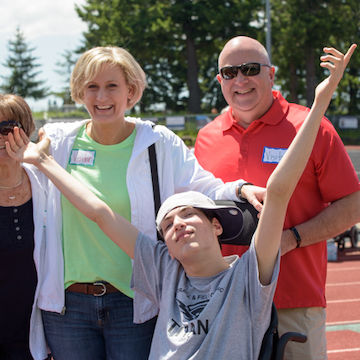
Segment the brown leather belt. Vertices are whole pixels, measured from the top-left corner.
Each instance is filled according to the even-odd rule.
[[[96,283],[75,283],[69,286],[66,290],[66,291],[75,292],[86,294],[90,294],[96,296],[102,296],[106,294],[106,293],[110,293],[119,292],[119,290],[115,288],[115,287],[108,283],[98,282],[94,282]]]

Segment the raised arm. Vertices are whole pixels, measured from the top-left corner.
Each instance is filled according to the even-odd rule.
[[[46,155],[46,149],[49,143],[49,139],[44,139],[37,145],[29,141],[22,129],[14,128],[14,136],[9,132],[6,148],[9,155],[21,162],[25,162],[33,164],[47,176],[68,200],[80,211],[91,220],[97,223],[103,232],[113,241],[128,255],[133,259],[135,245],[138,233],[137,229],[123,217],[111,210],[109,206],[101,200],[79,181],[73,177],[64,169],[51,157]]]
[[[320,83],[315,90],[315,98],[311,109],[300,130],[289,147],[284,156],[267,181],[267,193],[263,209],[255,237],[255,246],[258,260],[260,277],[260,282],[265,285],[270,283],[274,266],[279,249],[286,211],[288,203],[299,180],[304,170],[312,150],[322,118],[331,100],[332,96],[357,45],[352,45],[345,55],[333,48],[324,48],[325,55],[321,57],[321,66],[330,70],[330,76]]]

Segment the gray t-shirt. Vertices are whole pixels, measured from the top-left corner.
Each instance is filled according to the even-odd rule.
[[[277,260],[270,285],[262,286],[259,281],[258,274],[257,259],[253,242],[248,251],[240,258],[236,255],[224,258],[231,266],[220,273],[210,277],[191,277],[187,276],[181,264],[176,260],[171,259],[165,244],[161,242],[156,242],[140,232],[137,240],[135,249],[133,275],[131,285],[134,290],[143,294],[159,307],[159,315],[154,333],[149,360],[172,359],[186,360],[193,359],[219,360],[224,359],[242,359],[246,360],[257,359],[260,351],[262,339],[269,325],[272,302],[279,270],[280,254]]]

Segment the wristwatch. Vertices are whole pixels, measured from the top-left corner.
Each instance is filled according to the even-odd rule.
[[[301,238],[296,228],[295,227],[291,227],[290,229],[292,232],[295,238],[297,244],[296,248],[299,248],[301,243]]]
[[[241,185],[239,185],[238,189],[238,193],[237,195],[240,200],[246,202],[247,200],[246,198],[242,197],[241,192],[243,186],[246,185],[252,185],[254,184],[247,182],[242,183]]]

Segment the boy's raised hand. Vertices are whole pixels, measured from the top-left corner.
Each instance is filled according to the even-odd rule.
[[[326,100],[331,100],[332,95],[339,83],[343,76],[343,74],[349,61],[357,46],[356,44],[352,44],[349,49],[345,55],[336,49],[332,47],[326,47],[322,50],[327,54],[320,57],[321,62],[320,65],[321,67],[326,68],[330,71],[330,76],[328,77],[317,86],[315,93],[316,99],[320,100],[324,95]]]
[[[18,161],[32,164],[36,165],[40,163],[42,158],[48,155],[49,151],[50,140],[46,136],[43,140],[36,144],[31,142],[23,130],[18,128],[14,128],[14,133],[8,133],[8,141],[5,143],[7,152],[10,156]]]

